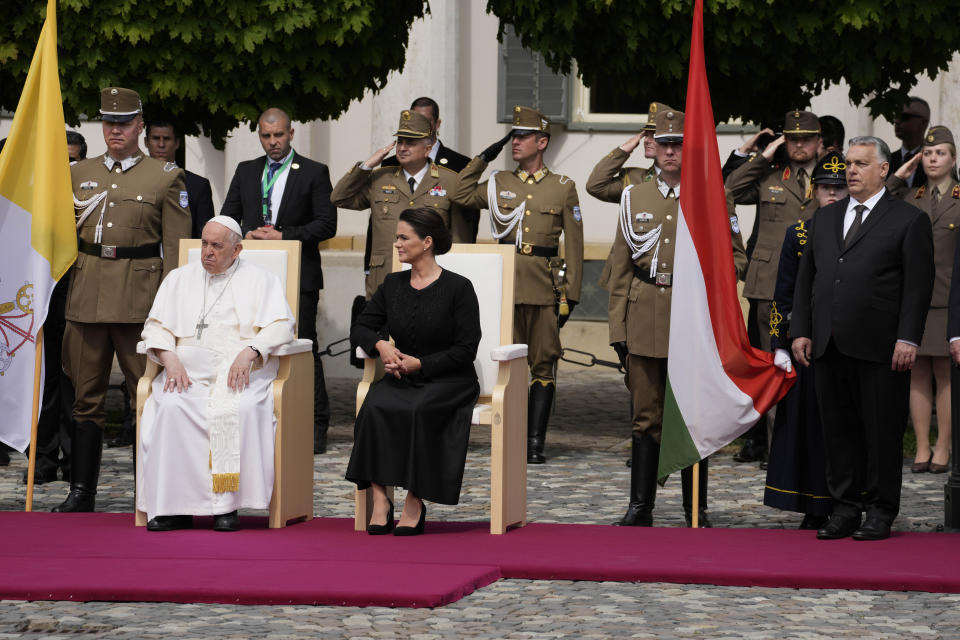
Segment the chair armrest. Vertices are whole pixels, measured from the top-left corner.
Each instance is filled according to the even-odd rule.
[[[501,345],[492,349],[490,353],[490,358],[495,361],[507,361],[519,358],[526,357],[528,353],[528,345],[524,344],[513,344],[509,345]]]
[[[143,341],[138,341],[136,347],[136,353],[143,355],[145,355],[147,351],[146,349],[145,342]]]
[[[276,348],[271,355],[275,357],[312,351],[312,341],[307,339],[296,339],[292,341]]]

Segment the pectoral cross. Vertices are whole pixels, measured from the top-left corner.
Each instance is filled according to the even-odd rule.
[[[202,337],[202,333],[203,329],[207,328],[209,325],[205,323],[202,320],[197,323],[196,327],[197,329],[196,338],[199,339]]]

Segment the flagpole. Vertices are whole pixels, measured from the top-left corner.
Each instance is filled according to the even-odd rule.
[[[699,475],[700,471],[699,462],[692,465],[692,480],[691,513],[691,528],[699,528]]]
[[[41,326],[37,333],[35,340],[35,366],[31,426],[31,431],[28,461],[25,512],[32,512],[34,478],[36,463],[38,428],[39,401],[42,366],[43,326]]]

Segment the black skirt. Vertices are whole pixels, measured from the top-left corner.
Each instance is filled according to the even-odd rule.
[[[345,477],[364,490],[372,483],[402,487],[428,501],[453,505],[458,503],[464,470],[473,409],[479,394],[479,385],[476,379],[454,377],[431,381],[419,381],[387,375],[371,387],[356,419],[353,448]]]
[[[827,488],[823,434],[814,387],[814,367],[805,367],[794,365],[797,371],[797,382],[778,405],[770,450],[763,504],[780,509],[818,516],[830,515],[832,502]]]

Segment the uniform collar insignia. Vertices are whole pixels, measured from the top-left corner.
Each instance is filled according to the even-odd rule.
[[[915,199],[919,199],[922,198],[926,190],[926,185],[923,185],[919,187],[915,196]]]
[[[960,199],[960,185],[955,185],[952,191],[952,198],[955,199]]]
[[[782,181],[786,181],[790,179],[791,174],[791,170],[789,166],[787,166],[784,170],[782,174]]]
[[[549,169],[545,166],[533,174],[528,174],[525,170],[518,168],[515,173],[522,181],[526,181],[531,175],[538,184],[546,176],[550,173]]]
[[[125,172],[137,164],[142,159],[142,155],[139,151],[132,156],[126,158],[119,162],[120,167],[122,172]],[[117,163],[109,154],[105,153],[103,157],[104,163],[108,170],[108,171],[112,171]]]

